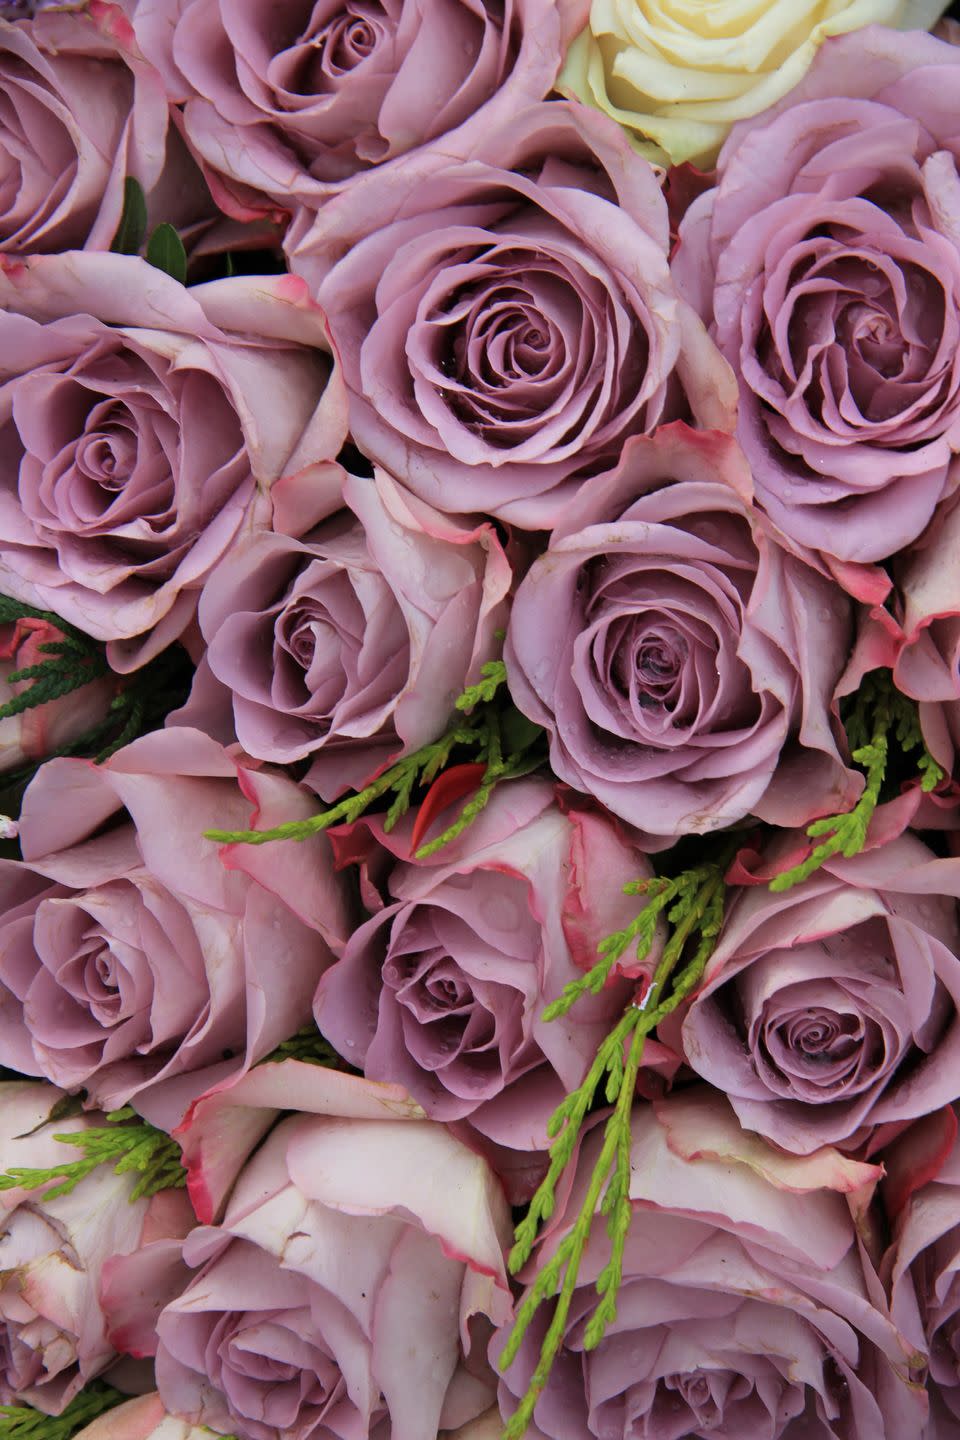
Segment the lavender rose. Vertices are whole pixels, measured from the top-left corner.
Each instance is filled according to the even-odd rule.
[[[888,1202],[896,1200],[892,1243],[884,1258],[884,1270],[890,1290],[892,1314],[912,1343],[929,1354],[928,1389],[931,1401],[931,1420],[924,1440],[951,1440],[960,1424],[960,1275],[957,1270],[960,1253],[960,1145],[957,1141],[957,1120],[952,1110],[939,1116],[932,1115],[907,1131],[884,1157],[892,1178],[887,1184]]]
[[[726,435],[697,435],[680,424],[628,442],[617,469],[585,483],[515,596],[505,650],[509,688],[520,710],[549,731],[552,768],[563,780],[596,797],[661,847],[680,835],[723,827],[753,811],[778,824],[795,824],[829,810],[852,785],[836,748],[828,707],[848,646],[849,606],[836,586],[778,548],[749,504],[750,476],[738,446]]]
[[[960,930],[957,917],[958,861],[937,859],[917,838],[904,834],[883,847],[848,860],[836,856],[808,880],[783,893],[771,893],[764,885],[743,889],[732,906],[702,984],[681,1020],[671,1017],[662,1032],[695,1071],[727,1094],[741,1122],[789,1151],[806,1155],[826,1143],[855,1147],[868,1139],[875,1126],[914,1119],[955,1098],[960,1057]]]
[[[74,1091],[82,1085],[107,1110],[135,1099],[137,1109],[167,1130],[177,1123],[188,1103],[208,1086],[255,1063],[308,1020],[315,984],[348,929],[347,904],[331,870],[328,842],[317,836],[292,855],[288,846],[235,856],[226,870],[214,845],[201,838],[207,827],[246,828],[252,802],[265,826],[275,815],[304,817],[315,809],[308,794],[283,777],[240,769],[215,742],[196,730],[172,729],[146,735],[99,766],[80,760],[54,760],[45,765],[27,790],[19,831],[23,861],[0,863],[0,1046],[5,1062],[24,1074],[40,1074]],[[170,816],[177,817],[177,841],[170,844]],[[105,820],[120,821],[101,834]]]
[[[76,252],[0,264],[0,590],[57,612],[84,632],[108,641],[112,667],[125,671],[143,662],[178,636],[193,617],[203,578],[240,534],[269,522],[269,487],[281,476],[314,464],[318,490],[345,436],[345,414],[322,319],[309,302],[302,282],[290,276],[224,279],[190,290],[137,257]],[[338,505],[338,486],[331,485],[331,509]]]
[[[343,486],[347,509],[301,539],[266,531],[235,547],[207,580],[200,602],[199,622],[208,647],[189,704],[176,718],[188,724],[195,713],[206,730],[216,717],[229,733],[231,716],[238,740],[251,755],[281,763],[312,759],[306,782],[328,800],[350,787],[358,788],[383,762],[435,740],[448,724],[458,693],[479,678],[480,665],[493,655],[511,581],[510,568],[491,526],[471,529],[455,524],[401,490],[381,471],[374,480],[347,476]],[[292,500],[288,486],[279,513],[288,514]]]
[[[569,1440],[641,1435],[647,1440],[688,1440],[715,1435],[743,1440],[876,1440],[882,1436],[920,1440],[926,1400],[915,1380],[926,1356],[913,1353],[890,1319],[878,1278],[859,1242],[846,1195],[859,1202],[880,1171],[824,1148],[807,1161],[788,1156],[742,1133],[721,1096],[700,1087],[633,1111],[630,1188],[633,1219],[627,1235],[616,1317],[598,1348],[586,1349],[583,1335],[599,1299],[594,1285],[610,1251],[601,1217],[595,1217],[553,1373],[534,1410],[529,1440]],[[511,1414],[530,1380],[550,1314],[549,1302],[536,1317],[501,1385],[501,1409]],[[583,1146],[572,1191],[555,1216],[541,1254],[546,1259],[580,1210],[601,1135],[596,1131]],[[492,1354],[499,1355],[506,1337],[497,1337]],[[531,1280],[539,1259],[536,1255],[524,1279]]]
[[[872,29],[826,41],[804,81],[773,110],[735,127],[720,156],[717,187],[693,204],[683,224],[675,267],[682,290],[694,298],[740,382],[739,438],[754,472],[757,500],[792,543],[818,553],[857,592],[881,600],[888,583],[882,573],[858,574],[858,566],[888,557],[919,534],[958,479],[954,454],[960,446],[960,251],[957,247],[956,117],[937,98],[957,86],[960,51],[929,36]]]
[[[500,129],[476,138],[458,166],[438,146],[379,171],[328,203],[313,221],[293,226],[286,242],[293,269],[306,276],[328,316],[350,394],[350,427],[360,449],[433,506],[448,513],[485,511],[522,527],[549,529],[584,475],[611,465],[629,434],[651,430],[664,420],[692,413],[698,422],[733,429],[733,379],[690,308],[676,295],[667,266],[668,216],[655,172],[639,160],[612,121],[562,101],[526,108]]]
[[[887,659],[897,688],[918,702],[918,711],[926,746],[948,776],[954,772],[954,759],[960,740],[960,603],[951,580],[954,554],[960,539],[960,506],[953,502],[943,506],[920,541],[904,550],[893,564],[896,581],[895,604],[899,625],[885,609],[874,608],[875,623],[892,632]]]
[[[473,827],[427,862],[410,863],[409,825],[385,833],[378,821],[370,827],[381,854],[366,857],[368,866],[386,864],[383,905],[350,936],[341,958],[319,983],[314,1009],[317,1024],[339,1053],[373,1079],[401,1084],[434,1120],[464,1124],[464,1135],[494,1156],[509,1185],[522,1187],[531,1168],[529,1157],[505,1154],[546,1150],[546,1120],[565,1095],[582,1081],[600,1042],[622,1010],[631,988],[623,979],[577,1005],[566,1017],[543,1024],[542,1009],[594,961],[599,940],[628,922],[632,901],[621,892],[628,880],[650,876],[650,863],[601,816],[558,809],[551,784],[529,778],[499,789]],[[362,835],[349,840],[352,855],[364,849]],[[391,868],[383,849],[400,859]]]
[[[116,1174],[110,1165],[97,1167],[67,1194],[46,1199],[44,1191],[9,1190],[0,1195],[0,1251],[4,1276],[0,1294],[0,1404],[22,1403],[58,1416],[83,1386],[117,1359],[100,1299],[100,1282],[109,1258],[134,1251],[148,1234],[185,1235],[195,1220],[183,1191],[163,1192],[150,1199],[130,1200],[136,1176]],[[66,1096],[50,1085],[24,1082],[0,1083],[0,1169],[17,1166],[45,1169],[77,1159],[78,1152],[54,1138],[58,1133],[76,1133],[104,1123],[104,1117],[96,1112],[64,1118],[58,1108]]]
[[[161,77],[138,51],[132,29],[120,6],[94,0],[80,13],[43,13],[28,23],[4,23],[19,18],[17,8],[0,8],[0,251],[20,253],[78,248],[109,249],[123,212],[125,178],[135,179],[149,196],[164,181],[153,201],[155,219],[171,219],[163,204],[176,198],[180,214],[203,208],[204,186],[168,121],[168,107]]]
[[[415,1119],[365,1118],[337,1112],[335,1102],[327,1114],[296,1115],[276,1127],[239,1176],[221,1226],[195,1229],[182,1247],[186,1268],[156,1324],[143,1323],[143,1346],[156,1351],[157,1390],[169,1412],[248,1440],[302,1440],[319,1433],[429,1440],[482,1414],[492,1403],[495,1381],[483,1354],[492,1328],[511,1313],[503,1254],[510,1232],[509,1211],[491,1169],[438,1125]],[[158,1282],[150,1250],[112,1267],[108,1289],[125,1295],[132,1318]],[[338,1088],[344,1077],[310,1067],[313,1092]],[[354,1081],[378,1105],[378,1086]]]
[[[140,0],[133,18],[140,45],[165,74],[172,99],[185,100],[184,125],[189,144],[204,164],[221,205],[242,220],[264,204],[264,195],[287,209],[294,200],[316,207],[338,183],[443,135],[445,154],[459,153],[468,136],[495,125],[529,101],[543,99],[553,86],[568,39],[585,19],[586,0],[510,0],[493,4],[470,0],[353,0],[316,6],[301,0],[278,7],[267,0]]]

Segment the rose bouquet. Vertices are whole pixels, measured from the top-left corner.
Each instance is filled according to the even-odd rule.
[[[960,19],[928,0],[13,0],[0,4],[0,1440],[960,1440]]]

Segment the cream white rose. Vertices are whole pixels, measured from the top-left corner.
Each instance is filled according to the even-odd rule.
[[[824,39],[877,23],[901,29],[929,29],[948,6],[940,0],[593,0],[588,24],[572,43],[557,88],[605,112],[624,126],[639,152],[653,163],[667,165],[689,161],[708,169],[732,125],[773,105],[802,79]]]

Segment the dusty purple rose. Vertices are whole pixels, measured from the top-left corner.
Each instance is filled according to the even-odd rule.
[[[345,430],[343,399],[322,320],[295,276],[223,279],[189,290],[138,257],[73,252],[0,263],[0,590],[56,612],[84,631],[108,642],[113,668],[131,670],[178,636],[193,617],[201,584],[213,565],[243,532],[269,523],[269,489],[279,477],[314,464],[317,489],[323,489],[325,466],[342,446]]]
[[[960,539],[960,506],[954,502],[942,507],[918,543],[905,549],[893,563],[896,586],[894,608],[900,624],[883,609],[874,609],[872,623],[893,632],[888,644],[889,655],[883,657],[892,668],[894,683],[899,690],[918,702],[918,711],[925,745],[947,775],[953,775],[955,755],[960,744],[960,605],[954,579],[954,559]]]
[[[667,265],[668,215],[655,172],[632,151],[618,126],[586,108],[558,102],[527,107],[502,128],[479,135],[457,165],[438,146],[374,173],[326,205],[309,225],[293,226],[286,242],[293,269],[307,278],[328,318],[350,392],[350,427],[358,447],[428,502],[447,513],[484,511],[526,528],[549,528],[583,476],[612,464],[626,437],[691,412],[698,422],[732,430],[736,385],[692,310],[676,295]]]
[[[184,1191],[165,1191],[150,1199],[130,1199],[136,1177],[104,1164],[79,1181],[71,1193],[48,1198],[44,1190],[7,1190],[0,1197],[0,1249],[4,1279],[0,1292],[0,1405],[25,1404],[48,1414],[60,1414],[84,1386],[117,1358],[99,1295],[104,1265],[111,1257],[133,1251],[150,1232],[184,1235],[195,1221]],[[80,1153],[54,1137],[105,1125],[102,1113],[62,1116],[63,1091],[39,1082],[5,1082],[0,1085],[0,1158],[2,1165],[49,1169],[77,1158]]]
[[[480,665],[493,656],[511,581],[510,568],[492,526],[460,526],[404,492],[381,471],[374,480],[347,476],[343,488],[348,508],[302,538],[267,531],[235,546],[205,583],[198,618],[208,648],[192,696],[180,719],[202,714],[203,729],[226,709],[242,745],[252,756],[281,763],[312,759],[306,782],[327,800],[364,782],[383,762],[434,740],[448,726],[457,695],[479,678]]]
[[[499,123],[529,101],[543,99],[553,86],[568,40],[586,19],[586,0],[370,0],[286,0],[282,6],[260,0],[140,0],[133,20],[141,46],[165,74],[171,98],[183,101],[186,139],[205,167],[221,206],[242,219],[265,204],[264,196],[287,210],[295,200],[315,207],[340,182],[443,135],[445,154],[459,154],[471,134]]]
[[[30,23],[6,24],[19,17],[14,7],[0,9],[0,251],[23,253],[81,248],[109,250],[123,211],[125,178],[135,178],[149,197],[163,179],[165,195],[193,187],[195,206],[202,207],[204,185],[168,120],[168,107],[161,75],[140,55],[129,23],[120,6],[93,0],[81,13],[40,13]],[[173,218],[166,212],[155,214],[155,221]],[[164,204],[159,190],[153,208]]]
[[[251,801],[263,826],[314,812],[311,796],[282,776],[240,769],[213,740],[197,731],[179,728],[147,734],[99,766],[83,760],[50,760],[27,789],[19,832],[23,862],[3,861],[0,871],[0,1045],[4,1062],[23,1074],[43,1075],[69,1090],[83,1086],[106,1110],[135,1099],[137,1109],[167,1129],[177,1122],[188,1102],[211,1084],[256,1062],[308,1020],[314,986],[349,928],[345,896],[332,871],[328,843],[317,835],[302,848],[284,844],[232,855],[229,870],[202,831],[209,828],[244,829],[250,824]]]
[[[892,1243],[884,1259],[893,1315],[914,1346],[930,1354],[927,1386],[931,1403],[931,1419],[924,1440],[951,1440],[960,1426],[960,1145],[957,1141],[957,1120],[952,1110],[930,1116],[909,1129],[884,1156],[890,1178],[885,1186],[889,1208],[894,1208]]]
[[[409,825],[386,834],[376,822],[372,838],[400,860],[386,874],[383,905],[351,935],[342,957],[319,982],[314,1011],[319,1028],[341,1054],[371,1079],[401,1083],[432,1118],[450,1123],[468,1120],[470,1130],[494,1145],[519,1153],[546,1149],[545,1122],[562,1097],[581,1082],[599,1043],[621,1011],[631,987],[621,980],[594,997],[584,997],[567,1016],[544,1024],[542,1009],[595,960],[599,939],[626,924],[637,902],[621,893],[624,883],[651,874],[649,863],[603,816],[559,810],[550,784],[529,778],[498,789],[483,814],[461,837],[423,863],[410,862]]]
[[[692,1440],[716,1435],[731,1440],[921,1440],[926,1408],[920,1378],[925,1355],[913,1352],[891,1321],[876,1272],[861,1246],[846,1196],[858,1202],[880,1171],[825,1147],[808,1160],[789,1156],[741,1132],[721,1095],[697,1086],[657,1104],[633,1109],[629,1194],[634,1216],[627,1235],[616,1318],[596,1350],[585,1347],[585,1331],[598,1303],[595,1281],[609,1258],[609,1241],[600,1217],[595,1215],[555,1366],[534,1411],[529,1440],[606,1440],[612,1436],[642,1436],[646,1440]],[[521,1277],[528,1282],[570,1226],[581,1206],[602,1133],[598,1130],[584,1143],[571,1195],[559,1205],[541,1252]],[[511,1415],[531,1378],[552,1307],[549,1301],[536,1317],[500,1387],[501,1410]],[[494,1342],[494,1359],[502,1351],[505,1335]]]
[[[520,710],[549,731],[552,768],[563,780],[597,798],[660,846],[683,834],[719,829],[753,811],[779,824],[797,824],[855,797],[834,741],[829,704],[844,662],[850,622],[848,601],[838,587],[777,547],[749,502],[750,473],[734,440],[719,434],[699,434],[680,424],[628,442],[617,469],[588,481],[563,515],[545,554],[534,563],[515,596],[505,650],[509,688]]]
[[[725,1092],[742,1123],[789,1151],[806,1155],[826,1143],[854,1147],[868,1140],[876,1126],[915,1119],[955,1098],[960,1057],[960,930],[957,916],[958,860],[939,860],[914,836],[902,835],[890,843],[849,860],[835,856],[806,881],[783,893],[772,893],[762,884],[742,889],[733,903],[700,987],[681,1018],[670,1017],[662,1032],[698,1074]]]
[[[740,380],[739,438],[753,469],[757,500],[791,542],[819,553],[855,589],[864,582],[856,568],[888,557],[921,532],[958,477],[954,453],[960,446],[960,195],[956,115],[941,99],[955,90],[960,76],[960,51],[919,32],[904,34],[874,28],[826,40],[804,81],[773,109],[735,127],[720,156],[717,187],[693,204],[682,226],[675,271],[684,293],[699,299],[701,313]]]
[[[220,1226],[195,1229],[184,1243],[181,1274],[157,1264],[149,1249],[111,1267],[107,1290],[125,1309],[125,1333],[141,1352],[155,1353],[158,1390],[167,1410],[194,1424],[205,1424],[244,1440],[307,1440],[318,1435],[429,1440],[480,1415],[491,1404],[496,1382],[484,1354],[492,1326],[504,1323],[511,1309],[503,1255],[510,1236],[509,1210],[491,1169],[445,1129],[422,1119],[387,1117],[380,1107],[380,1087],[358,1079],[351,1082],[368,1103],[337,1109],[343,1076],[291,1063],[309,1071],[310,1113],[283,1120],[241,1172]],[[155,1291],[174,1293],[155,1323],[148,1304]],[[288,1065],[263,1067],[283,1083]]]

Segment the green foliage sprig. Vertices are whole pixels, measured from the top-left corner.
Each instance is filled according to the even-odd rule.
[[[600,942],[598,963],[548,1007],[543,1018],[552,1020],[567,1013],[582,994],[599,993],[617,963],[632,947],[638,962],[649,955],[662,914],[672,928],[652,979],[641,999],[634,1000],[602,1043],[583,1083],[562,1101],[547,1124],[551,1144],[548,1171],[517,1228],[508,1264],[515,1274],[529,1261],[541,1225],[553,1216],[558,1181],[575,1154],[580,1133],[602,1085],[604,1101],[613,1108],[605,1123],[602,1142],[578,1215],[551,1258],[538,1273],[522,1302],[499,1364],[502,1371],[510,1367],[537,1311],[548,1298],[558,1296],[536,1367],[518,1409],[506,1424],[503,1440],[521,1440],[548,1379],[563,1337],[583,1256],[597,1212],[606,1218],[611,1256],[595,1282],[600,1299],[583,1335],[585,1348],[594,1349],[615,1318],[625,1245],[631,1218],[629,1194],[632,1105],[646,1038],[698,985],[721,928],[725,900],[726,859],[696,867],[672,879],[661,877],[630,883],[624,892],[647,897],[647,903],[632,923]]]
[[[174,644],[141,669],[128,676],[117,677],[118,689],[103,718],[79,737],[0,777],[0,787],[5,795],[21,790],[44,760],[62,756],[85,755],[100,764],[147,729],[154,727],[169,711],[184,701],[189,687],[187,677],[192,671],[186,652]],[[55,614],[0,595],[0,624],[15,623],[22,618],[47,621],[61,631],[64,639],[41,644],[40,649],[50,659],[8,674],[8,682],[32,681],[28,687],[0,707],[0,720],[21,713],[61,697],[112,673],[101,645]]]
[[[204,832],[206,838],[219,843],[260,845],[278,840],[304,840],[337,824],[355,822],[377,801],[392,795],[383,826],[389,832],[411,807],[417,790],[430,786],[447,767],[454,751],[485,767],[476,791],[444,834],[418,848],[415,858],[424,859],[461,834],[484,809],[494,789],[502,781],[527,774],[542,765],[546,757],[539,744],[544,733],[511,706],[501,706],[499,693],[507,678],[502,661],[491,661],[482,666],[482,681],[464,691],[455,704],[461,717],[440,737],[390,766],[366,787],[314,816],[281,824],[270,829],[237,831],[211,830]]]
[[[891,760],[891,735],[896,742],[902,755],[920,749],[915,772],[921,776],[921,790],[928,794],[944,777],[944,772],[924,745],[916,705],[893,686],[890,670],[875,670],[864,677],[845,723],[852,759],[867,771],[864,789],[854,808],[846,813],[821,818],[809,825],[806,832],[809,838],[820,840],[804,861],[773,878],[768,885],[771,891],[780,893],[807,879],[829,859],[838,854],[849,859],[861,852],[866,842],[868,827],[880,800]]]
[[[130,1194],[131,1202],[166,1189],[184,1187],[188,1176],[181,1163],[181,1151],[176,1141],[137,1116],[130,1106],[106,1114],[107,1126],[56,1134],[54,1138],[83,1152],[81,1159],[46,1169],[27,1167],[12,1167],[0,1175],[0,1191],[18,1188],[34,1189],[56,1180],[60,1181],[46,1191],[44,1198],[48,1200],[70,1193],[90,1173],[104,1164],[112,1164],[115,1174],[137,1173],[140,1177]]]
[[[110,672],[101,647],[52,612],[41,610],[0,594],[0,624],[14,624],[21,619],[34,619],[47,622],[61,630],[62,639],[41,644],[38,650],[49,658],[39,663],[10,672],[6,678],[9,684],[32,682],[29,686],[0,707],[0,719],[10,718],[38,706],[60,698]]]
[[[291,1059],[306,1063],[333,1069],[353,1072],[351,1067],[341,1058],[315,1025],[306,1025],[293,1036],[282,1042],[258,1064],[277,1063]]]
[[[82,1389],[58,1416],[52,1416],[28,1406],[10,1405],[0,1406],[0,1440],[68,1440],[102,1414],[131,1398],[101,1381],[95,1380]]]

